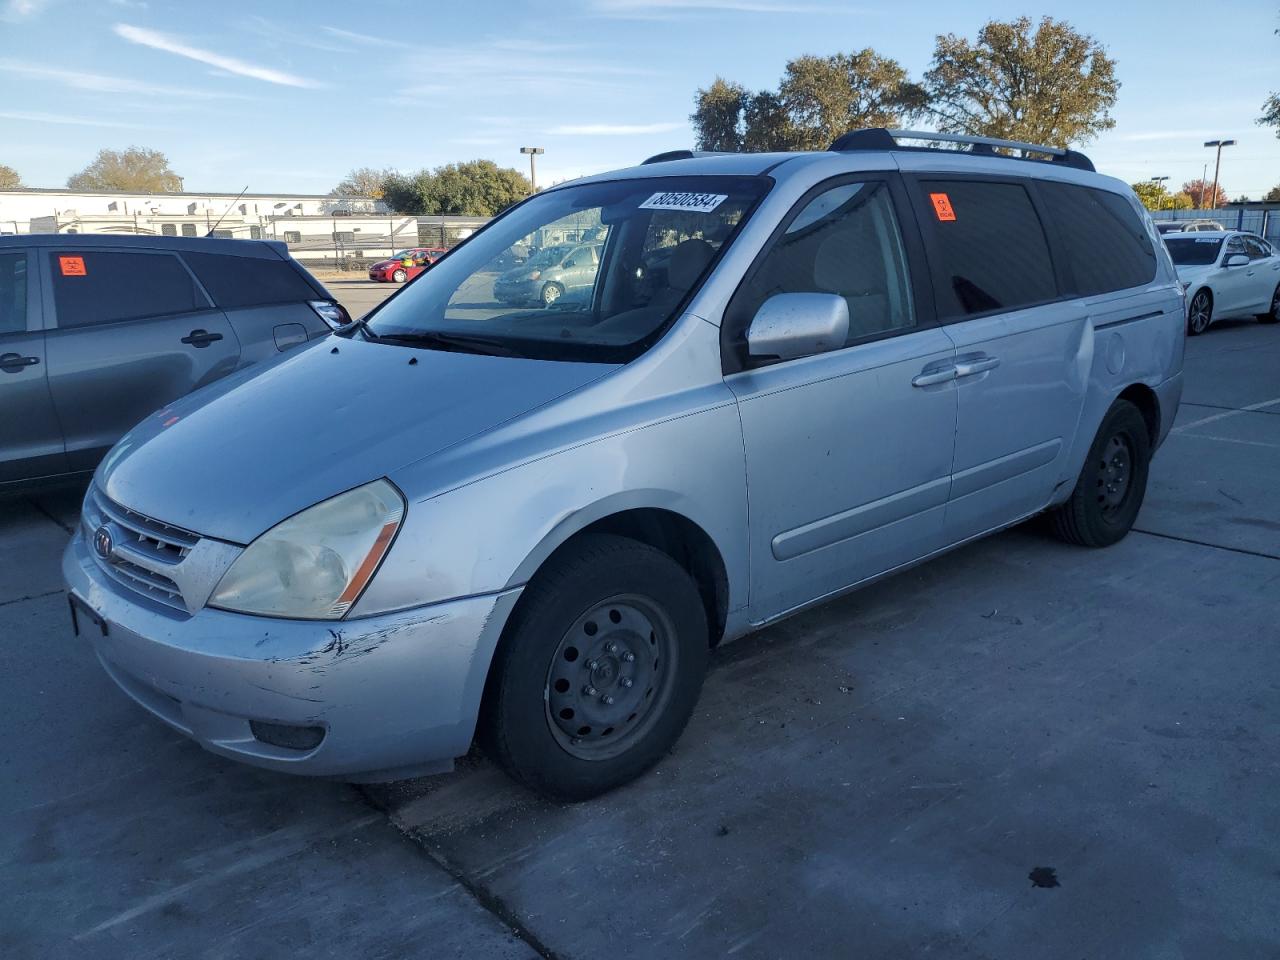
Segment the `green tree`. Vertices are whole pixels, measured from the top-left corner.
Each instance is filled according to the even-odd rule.
[[[695,96],[695,111],[689,118],[697,134],[697,146],[699,150],[738,152],[743,149],[744,125],[743,118],[750,96],[743,86],[717,76],[708,88],[698,90]]]
[[[1263,115],[1256,121],[1261,125],[1267,125],[1275,127],[1277,137],[1280,138],[1280,92],[1272,92],[1263,104]],[[1280,29],[1276,29],[1275,33],[1280,36]]]
[[[494,216],[531,193],[531,185],[527,177],[513,169],[501,168],[490,160],[474,160],[466,162],[445,165],[431,170],[423,170],[409,176],[393,175],[384,183],[383,199],[397,212],[420,215]]]
[[[1266,202],[1280,202],[1280,185],[1275,186],[1262,198]]]
[[[1168,209],[1181,210],[1195,209],[1195,202],[1192,196],[1184,191],[1178,193],[1173,195],[1170,199],[1170,204]]]
[[[383,197],[385,183],[395,174],[393,170],[363,167],[354,169],[330,192],[330,196],[339,197],[364,197],[379,199]]]
[[[930,113],[942,130],[1060,146],[1087,141],[1116,124],[1109,112],[1117,99],[1119,84],[1115,77],[1115,63],[1093,37],[1075,31],[1068,23],[1045,16],[1036,26],[1028,16],[1009,22],[989,21],[979,32],[975,43],[951,34],[937,37],[931,68],[924,74]]]
[[[839,53],[826,57],[807,55],[788,61],[778,89],[751,93],[739,84],[717,77],[709,88],[697,90],[692,121],[699,149],[764,151],[825,149],[835,138],[852,129],[871,126],[896,126],[925,107],[924,88],[911,81],[900,64],[867,48],[849,54]]]
[[[1162,184],[1151,181],[1141,181],[1130,185],[1147,210],[1161,210],[1170,208],[1171,197],[1168,191]]]
[[[120,151],[105,149],[100,151],[94,161],[81,171],[68,178],[67,185],[69,189],[90,191],[111,190],[151,193],[178,192],[182,190],[182,181],[170,168],[167,158],[159,151],[132,146]]]
[[[20,189],[22,186],[21,178],[18,172],[13,168],[0,163],[0,190],[9,190]]]

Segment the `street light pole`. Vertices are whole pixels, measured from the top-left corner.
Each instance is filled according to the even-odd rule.
[[[530,168],[530,180],[533,194],[537,192],[536,179],[536,168],[535,161],[537,155],[545,154],[545,149],[540,147],[521,147],[520,152],[529,156]]]
[[[1223,147],[1231,146],[1236,144],[1236,140],[1214,140],[1203,143],[1205,147],[1216,147],[1215,174],[1211,198],[1214,210],[1217,206],[1217,200],[1221,155],[1221,151]]]

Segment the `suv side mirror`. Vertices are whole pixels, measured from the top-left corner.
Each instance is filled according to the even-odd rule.
[[[748,354],[754,358],[787,360],[831,351],[843,347],[847,339],[850,323],[848,303],[842,296],[823,293],[784,293],[772,296],[760,306],[747,331]]]
[[[1247,254],[1233,253],[1228,256],[1224,263],[1224,267],[1235,267],[1248,265],[1251,261]]]

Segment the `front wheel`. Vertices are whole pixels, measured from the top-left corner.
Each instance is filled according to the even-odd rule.
[[[1052,530],[1061,540],[1081,546],[1100,547],[1109,546],[1124,538],[1133,526],[1143,501],[1148,480],[1151,443],[1146,422],[1137,407],[1125,400],[1117,400],[1106,414],[1097,433],[1070,499],[1050,513]]]
[[[406,281],[407,275],[405,270],[397,268],[393,273],[392,277],[395,283],[402,283]]]
[[[1278,284],[1271,301],[1269,311],[1257,316],[1259,322],[1265,324],[1271,324],[1280,323],[1280,286]]]
[[[687,572],[665,553],[631,539],[609,535],[590,535],[550,559],[525,590],[495,656],[487,686],[480,730],[481,744],[509,773],[539,792],[563,800],[585,800],[630,781],[652,766],[673,745],[688,721],[700,691],[709,656],[707,617],[697,588]]]
[[[1202,334],[1209,326],[1212,320],[1212,313],[1213,305],[1212,296],[1208,290],[1200,289],[1193,297],[1188,309],[1187,332],[1190,337]]]
[[[564,292],[563,288],[558,283],[550,282],[542,287],[540,294],[540,300],[543,306],[548,308],[554,305],[560,298]]]

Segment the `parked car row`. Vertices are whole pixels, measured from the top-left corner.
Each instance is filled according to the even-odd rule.
[[[290,258],[282,242],[105,235],[32,235],[0,237],[0,474],[0,493],[33,482],[88,474],[128,428],[177,399],[238,370],[330,333],[350,320],[345,311],[319,283]]]
[[[822,153],[699,156],[686,151],[547,189],[501,215],[358,323],[255,371],[244,371],[143,417],[98,467],[63,563],[75,620],[120,688],[159,719],[217,754],[277,770],[367,781],[447,770],[477,737],[512,775],[554,797],[586,798],[636,777],[670,749],[694,710],[712,647],[1041,512],[1064,541],[1101,548],[1126,536],[1143,502],[1150,458],[1173,424],[1181,394],[1186,300],[1181,282],[1133,192],[1075,151],[953,135],[872,130],[847,134]],[[602,225],[591,242],[539,253],[511,272],[511,251],[532,236],[567,236],[587,222]]]

